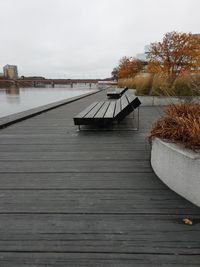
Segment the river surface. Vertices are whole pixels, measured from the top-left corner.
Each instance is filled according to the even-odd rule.
[[[14,114],[34,108],[48,104],[67,99],[84,94],[92,92],[97,89],[95,84],[90,86],[83,84],[76,84],[71,89],[70,85],[61,86],[53,88],[21,88],[11,87],[8,89],[0,89],[0,118],[4,117],[8,115]]]

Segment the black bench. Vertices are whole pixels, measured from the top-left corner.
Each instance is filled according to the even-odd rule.
[[[138,97],[134,97],[133,95],[127,96],[129,95],[124,94],[121,98],[117,100],[105,101],[95,102],[93,103],[80,113],[76,115],[73,119],[74,119],[74,124],[79,126],[79,130],[80,129],[80,125],[105,125],[111,123],[116,120],[119,122],[123,119],[135,109],[140,106],[141,103]],[[139,115],[139,111],[138,109],[138,113]],[[138,118],[139,120],[139,116],[138,114]]]
[[[128,87],[123,88],[125,89],[116,89],[112,91],[108,91],[107,93],[107,97],[112,98],[116,98],[117,99],[121,97],[128,89]]]

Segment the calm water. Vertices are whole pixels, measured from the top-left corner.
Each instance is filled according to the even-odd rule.
[[[7,89],[0,89],[0,118],[9,115],[34,108],[62,100],[67,99],[90,92],[94,91],[96,89],[96,85],[92,85],[90,89],[88,85],[76,85],[72,88],[66,84],[65,86],[52,88],[18,88],[14,87]]]

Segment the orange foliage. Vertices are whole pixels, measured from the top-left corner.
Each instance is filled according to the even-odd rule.
[[[135,59],[131,57],[124,57],[120,60],[119,65],[117,68],[118,70],[118,76],[120,79],[123,78],[133,78],[137,73],[143,69],[143,63],[139,60]]]
[[[194,149],[200,149],[200,105],[196,103],[179,103],[181,104],[171,105],[167,106],[165,110],[165,114],[156,122],[151,131],[149,138],[151,140],[156,137],[168,140],[175,143],[180,143],[185,145],[186,147]]]
[[[200,64],[200,37],[196,35],[191,34],[174,32],[169,32],[171,33],[166,33],[162,41],[157,43],[152,43],[148,54],[149,62],[148,67],[148,71],[154,73],[162,73],[175,78],[175,77],[184,72],[191,72],[198,71]]]

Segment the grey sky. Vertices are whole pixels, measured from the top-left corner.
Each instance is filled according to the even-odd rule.
[[[156,41],[160,41],[165,33],[174,30],[184,32],[189,32],[196,33],[200,32],[200,0],[0,0],[0,20],[1,30],[0,53],[0,69],[6,64],[14,64],[18,65],[19,75],[41,75],[51,78],[102,78],[109,77],[112,70],[118,63],[119,59],[124,56],[134,56],[138,53],[142,53],[145,45]]]

